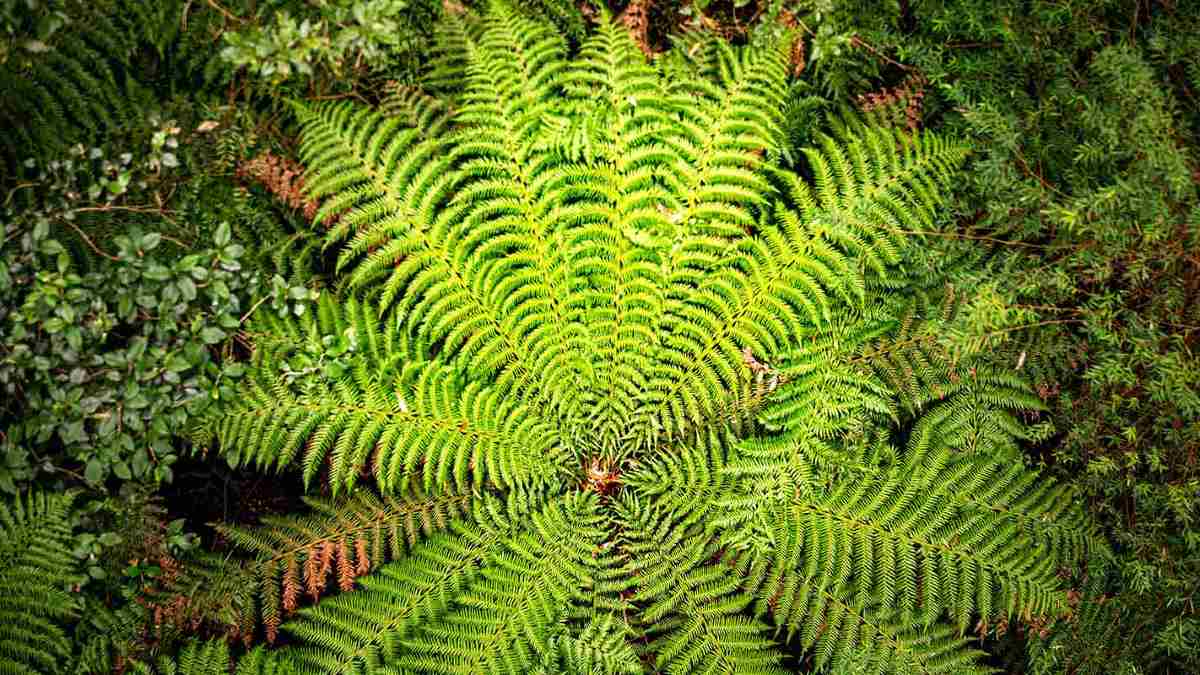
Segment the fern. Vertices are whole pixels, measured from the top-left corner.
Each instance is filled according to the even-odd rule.
[[[0,671],[14,673],[56,673],[69,659],[73,646],[63,626],[78,615],[78,602],[67,589],[80,581],[72,552],[72,493],[49,494],[32,491],[0,504]]]
[[[719,46],[699,65],[651,66],[625,32],[605,20],[572,59],[557,32],[497,1],[482,22],[449,20],[434,67],[435,82],[462,82],[445,118],[335,104],[297,104],[308,193],[339,218],[326,243],[338,252],[342,287],[300,318],[261,317],[247,330],[256,352],[241,395],[200,433],[235,464],[300,470],[308,484],[323,477],[337,496],[371,480],[401,514],[453,502],[456,518],[422,530],[393,560],[282,625],[305,672],[782,672],[791,664],[787,646],[804,650],[823,669],[938,673],[982,670],[961,632],[976,618],[1049,616],[1065,608],[1057,574],[1092,546],[1088,525],[1068,493],[1011,461],[1018,442],[1032,436],[1017,415],[1040,404],[1008,373],[979,370],[971,377],[927,339],[940,325],[927,310],[941,299],[913,269],[914,237],[935,223],[967,149],[959,142],[838,119],[809,147],[792,152],[786,100],[792,35],[758,48]],[[389,522],[382,509],[368,515],[275,522],[279,534],[246,542],[265,559],[311,553],[327,533]],[[348,560],[321,544],[319,564]]]

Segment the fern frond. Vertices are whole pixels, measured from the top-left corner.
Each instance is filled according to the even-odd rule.
[[[548,639],[546,653],[541,663],[532,672],[538,675],[634,675],[642,673],[642,664],[636,652],[628,642],[633,633],[632,629],[614,614],[605,614],[590,620],[577,631],[564,624],[558,634]]]
[[[739,592],[739,580],[727,566],[707,562],[714,555],[705,538],[675,522],[669,513],[662,513],[633,499],[627,499],[617,506],[622,534],[622,547],[629,560],[626,571],[637,579],[637,594],[633,601],[641,607],[639,614],[655,637],[649,648],[655,655],[655,667],[669,673],[719,672],[732,673],[785,673],[780,666],[781,656],[770,638],[767,625],[743,614],[750,602],[749,596]]]
[[[62,625],[77,616],[80,603],[68,591],[71,585],[79,582],[77,562],[72,553],[72,526],[71,509],[74,493],[53,494],[30,491],[0,503],[0,669],[9,672],[56,673],[62,664],[68,662],[73,647]]]
[[[593,553],[605,533],[603,518],[598,512],[598,502],[593,495],[580,494],[554,500],[528,518],[528,525],[515,532],[486,562],[477,580],[456,600],[456,606],[435,623],[428,623],[406,643],[406,650],[396,662],[399,667],[430,673],[524,673],[534,666],[543,654],[560,609],[579,599],[592,580]]]
[[[478,573],[488,553],[498,547],[507,529],[485,528],[466,519],[452,524],[447,533],[434,535],[413,547],[403,560],[386,565],[362,582],[362,590],[335,598],[301,611],[300,618],[284,625],[284,630],[306,644],[295,655],[306,673],[357,672],[395,658],[401,647],[401,641],[425,621],[441,615],[449,604]]]
[[[359,491],[350,497],[334,501],[305,499],[315,512],[307,516],[266,516],[254,530],[218,525],[218,530],[236,546],[255,555],[254,572],[260,584],[259,605],[268,641],[273,642],[282,617],[296,609],[303,590],[315,600],[324,592],[332,576],[343,593],[353,588],[357,579],[377,569],[387,561],[402,557],[421,537],[447,528],[450,521],[467,509],[468,496],[447,496],[402,500],[391,497],[379,498],[366,491]]]
[[[371,472],[382,492],[454,490],[461,493],[489,484],[503,486],[532,485],[555,479],[563,470],[564,453],[547,423],[497,389],[464,382],[453,370],[430,364],[401,363],[404,350],[379,331],[377,315],[368,307],[349,300],[343,310],[332,301],[322,305],[317,319],[299,322],[271,319],[262,340],[263,345],[236,401],[223,410],[210,428],[232,466],[251,464],[279,469],[300,463],[306,484],[327,467],[335,493],[351,489],[365,470]],[[335,374],[321,364],[334,341],[345,341],[336,351],[340,365]]]

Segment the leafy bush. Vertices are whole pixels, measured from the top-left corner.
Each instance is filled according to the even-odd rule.
[[[321,93],[332,87],[339,89],[387,66],[403,77],[404,70],[413,71],[418,63],[421,36],[429,31],[433,20],[440,12],[440,4],[427,0],[336,0],[302,7],[296,16],[286,8],[271,8],[272,3],[264,4],[254,22],[247,26],[224,33],[221,57],[235,68],[244,69],[274,86],[289,82],[311,83]]]
[[[243,299],[256,282],[241,266],[242,246],[232,242],[229,225],[218,227],[210,246],[196,249],[177,239],[134,225],[108,240],[93,241],[101,232],[86,220],[166,207],[141,205],[179,164],[176,127],[168,125],[155,132],[147,149],[106,158],[103,149],[76,147],[71,157],[41,166],[30,162],[31,178],[21,189],[36,191],[36,201],[6,212],[0,274],[0,381],[5,393],[3,416],[8,472],[0,475],[0,487],[13,493],[16,478],[29,479],[30,469],[80,475],[90,483],[101,484],[111,475],[123,480],[170,481],[178,449],[172,439],[188,430],[192,419],[214,401],[231,394],[229,384],[242,368],[234,363],[221,367],[214,350],[238,329],[246,307]]]

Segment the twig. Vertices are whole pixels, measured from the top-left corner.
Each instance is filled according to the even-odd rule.
[[[114,205],[106,205],[102,206],[82,207],[70,209],[75,212],[102,212],[118,210],[142,213],[154,213],[165,216],[165,211],[158,207],[141,207]]]
[[[26,183],[22,183],[17,185],[10,190],[5,201],[5,205],[9,204],[15,194],[18,190],[31,187],[34,187],[39,184],[35,182],[28,182]]]
[[[161,239],[168,241],[177,245],[183,248],[188,249],[192,248],[192,245],[182,241],[174,237],[160,233]]]
[[[215,0],[206,0],[207,4],[220,13],[229,20],[238,23],[243,23],[242,19],[219,5]]]
[[[889,228],[889,230],[898,234],[930,236],[937,236],[950,238],[990,242],[1009,246],[1042,249],[1047,249],[1062,248],[1062,246],[1054,246],[1034,244],[1000,239],[986,236],[932,231],[921,231],[905,230],[897,228]]]
[[[851,46],[861,46],[865,48],[874,55],[882,60],[907,72],[914,70],[914,68],[898,62],[885,55],[857,35],[851,38]]]
[[[121,259],[102,250],[77,226],[69,220],[63,219],[63,222],[66,222],[91,249],[98,254],[112,261],[118,261]]]
[[[1014,155],[1020,164],[1022,169],[1028,176],[1036,178],[1043,187],[1061,196],[1066,196],[1060,191],[1046,180],[1042,175],[1033,171],[1029,166],[1022,153],[1018,150],[1014,150]]]
[[[75,212],[93,212],[126,211],[140,213],[156,214],[173,225],[179,224],[169,215],[169,210],[159,207],[140,207],[113,205],[104,205],[106,206],[83,207],[72,209]]]
[[[82,482],[89,483],[91,482],[83,476],[76,472],[61,466],[57,466],[53,468],[59,472],[67,474],[74,477]]]
[[[239,321],[239,325],[245,322],[256,310],[261,304],[271,297],[270,295],[265,295],[260,299],[241,317]]]

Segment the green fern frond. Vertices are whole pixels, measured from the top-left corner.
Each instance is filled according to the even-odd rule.
[[[456,606],[437,621],[428,623],[405,641],[405,652],[395,661],[399,667],[427,673],[526,673],[539,661],[561,607],[581,599],[584,591],[592,582],[593,553],[606,533],[603,515],[598,514],[598,500],[592,495],[580,494],[550,501],[542,510],[530,514],[524,527],[505,539],[500,547],[486,559],[478,577],[458,599]]]
[[[326,469],[335,493],[352,488],[364,471],[373,475],[382,492],[453,490],[462,494],[487,484],[502,486],[537,485],[554,479],[564,471],[564,453],[546,423],[495,388],[465,382],[451,369],[430,364],[400,362],[404,351],[391,340],[392,333],[380,333],[378,316],[370,306],[348,300],[342,309],[332,300],[322,303],[317,318],[299,321],[265,318],[259,323],[263,348],[256,356],[255,368],[237,401],[226,407],[214,421],[211,432],[199,434],[198,439],[218,438],[231,465],[251,464],[279,469],[299,463],[306,483]],[[321,363],[333,350],[339,365],[332,369]]]
[[[415,87],[393,83],[389,85],[388,91],[379,104],[379,110],[384,116],[401,118],[406,125],[421,131],[427,138],[440,136],[446,132],[452,116],[452,110],[444,100],[430,95]]]
[[[751,598],[740,591],[740,579],[726,566],[707,562],[713,555],[705,537],[673,521],[669,516],[630,498],[618,505],[617,511],[622,534],[621,546],[628,557],[627,573],[637,579],[637,593],[633,600],[640,608],[639,615],[654,639],[649,648],[655,655],[655,667],[669,673],[719,672],[726,673],[785,673],[779,666],[782,656],[770,638],[768,626],[744,614]]]
[[[228,643],[218,640],[206,642],[191,642],[184,646],[176,657],[164,656],[149,664],[138,661],[131,663],[131,671],[140,675],[294,675],[298,672],[289,655],[269,652],[260,647],[252,650],[235,659],[231,655]]]
[[[540,675],[633,675],[643,673],[642,664],[636,652],[628,641],[633,635],[633,630],[614,614],[605,614],[590,620],[577,631],[564,624],[559,634],[547,640],[547,651],[541,663],[531,672]]]
[[[73,646],[62,625],[78,616],[79,602],[69,591],[70,586],[80,581],[76,560],[72,553],[72,521],[71,510],[74,493],[53,494],[31,491],[0,503],[0,670],[7,672],[56,673],[61,665],[69,661]]]
[[[113,671],[116,664],[127,657],[135,640],[146,624],[147,610],[135,602],[110,609],[104,600],[90,596],[84,596],[84,605],[72,639],[76,648],[70,668],[71,672],[86,673],[108,673]]]

